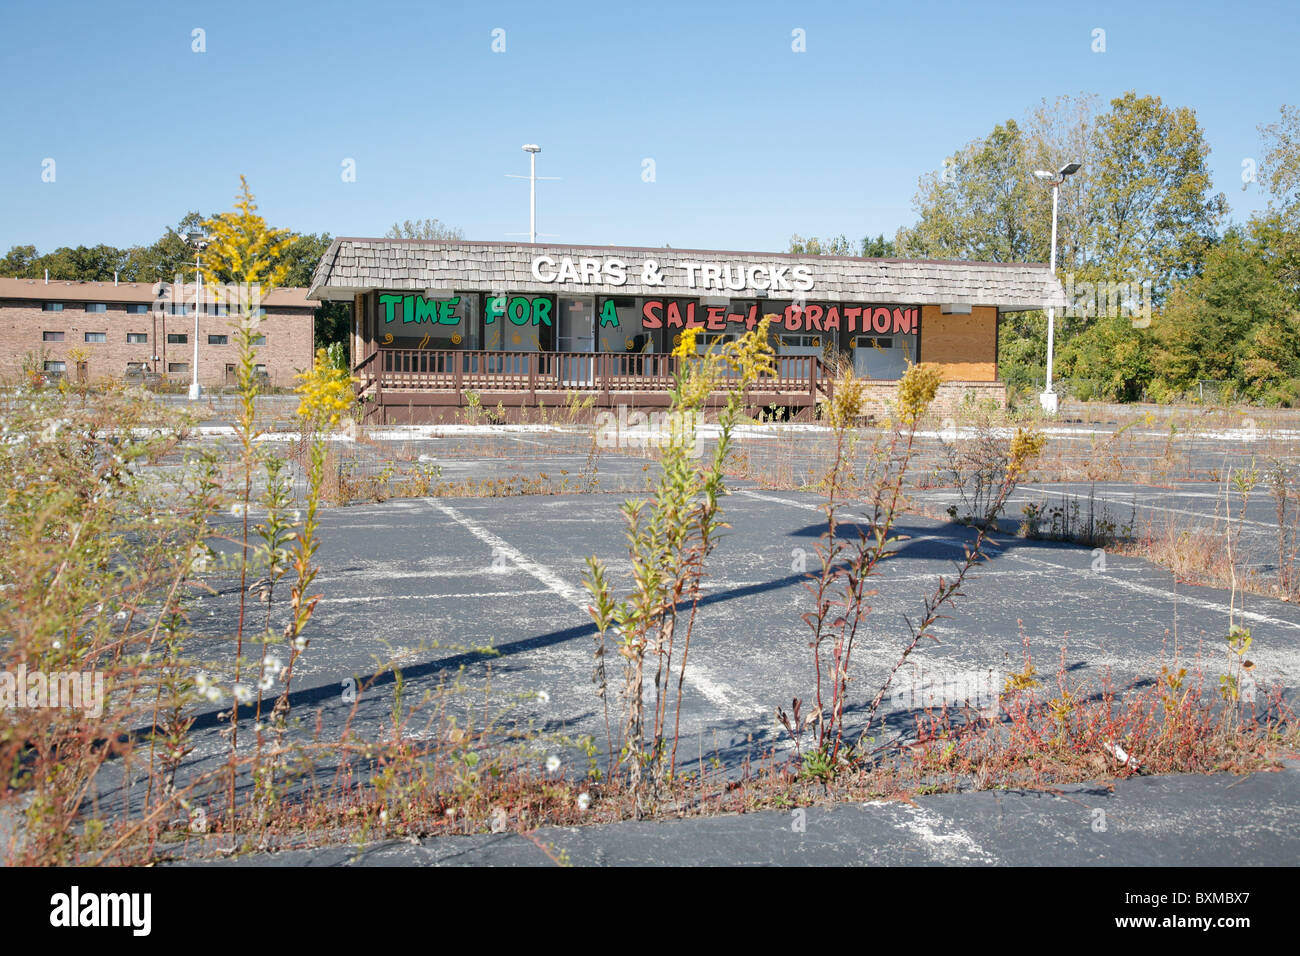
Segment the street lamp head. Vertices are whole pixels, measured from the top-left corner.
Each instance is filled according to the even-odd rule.
[[[1070,162],[1061,168],[1060,173],[1061,177],[1063,178],[1076,172],[1081,168],[1081,164],[1077,162]]]
[[[207,235],[205,231],[196,229],[188,232],[186,236],[187,242],[198,247],[202,247],[207,242]]]
[[[522,146],[522,150],[532,153],[536,153],[540,152],[541,148],[539,145],[533,144],[526,144]]]
[[[1034,175],[1037,179],[1045,181],[1050,181],[1055,178],[1053,174],[1048,171],[1042,170],[1035,170]]]

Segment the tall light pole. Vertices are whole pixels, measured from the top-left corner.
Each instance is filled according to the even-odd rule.
[[[560,177],[537,177],[535,163],[536,155],[542,148],[537,144],[525,144],[521,148],[530,154],[530,175],[526,177],[515,174],[505,174],[509,178],[526,178],[530,181],[530,224],[529,239],[530,243],[536,243],[537,239],[536,218],[536,182],[540,179],[544,180],[551,179],[556,179]],[[516,235],[514,232],[509,235]]]
[[[1056,275],[1056,250],[1059,188],[1068,176],[1078,171],[1082,165],[1076,162],[1070,162],[1061,168],[1057,175],[1040,169],[1034,172],[1035,177],[1052,185],[1052,218],[1050,264],[1050,272],[1054,282]],[[1054,319],[1055,307],[1053,303],[1048,310],[1048,322],[1045,390],[1040,395],[1040,404],[1044,411],[1054,415],[1058,409],[1058,397],[1053,388],[1054,338]]]
[[[536,174],[535,167],[536,155],[540,150],[540,146],[533,144],[527,144],[522,147],[530,156],[530,243],[536,243]]]
[[[199,399],[201,395],[201,388],[198,378],[199,348],[199,340],[200,328],[199,324],[200,312],[203,306],[202,281],[200,259],[201,253],[207,242],[207,237],[205,232],[201,230],[195,230],[187,233],[187,240],[196,247],[196,296],[192,369],[191,383],[189,389],[189,397],[191,401]]]

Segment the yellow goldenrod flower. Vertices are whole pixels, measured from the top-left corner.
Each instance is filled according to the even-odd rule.
[[[284,256],[294,238],[290,230],[268,228],[263,217],[257,214],[257,207],[245,177],[241,175],[241,191],[236,200],[234,211],[221,214],[203,223],[208,232],[208,244],[200,256],[201,270],[205,282],[214,288],[229,282],[239,282],[251,287],[259,287],[262,294],[283,284],[288,273],[289,265]]]
[[[900,418],[905,425],[914,425],[931,405],[941,381],[941,374],[934,365],[927,363],[909,366],[900,382],[897,395],[897,405]]]
[[[330,365],[327,349],[319,348],[311,369],[294,377],[302,382],[295,391],[301,397],[297,415],[305,428],[327,430],[336,427],[353,402],[355,380],[346,371]]]
[[[1013,480],[1018,478],[1026,469],[1030,461],[1036,459],[1041,453],[1046,444],[1046,436],[1041,432],[1034,430],[1026,431],[1022,428],[1018,428],[1010,444],[1007,472],[1008,478]]]
[[[697,348],[696,341],[699,329],[691,328],[685,330],[681,333],[677,344],[672,353],[673,357],[686,358],[695,356]]]

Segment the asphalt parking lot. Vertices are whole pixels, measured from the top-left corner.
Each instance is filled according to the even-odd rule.
[[[538,760],[559,755],[567,773],[586,769],[572,740],[604,736],[604,714],[592,683],[594,636],[581,583],[590,554],[606,562],[617,594],[628,586],[630,570],[619,505],[655,476],[646,456],[607,453],[597,463],[613,493],[399,499],[325,510],[316,590],[324,595],[309,629],[312,642],[295,673],[294,713],[313,716],[326,740],[340,731],[353,708],[349,691],[362,688],[351,729],[364,738],[391,734],[396,666],[408,704],[452,679],[478,690],[489,683],[500,725],[531,730]],[[1185,584],[1145,561],[1054,541],[1026,539],[1006,531],[993,536],[957,602],[933,630],[937,636],[897,678],[894,689],[1001,676],[1022,668],[1026,647],[1043,676],[1064,668],[1071,682],[1120,687],[1153,677],[1163,662],[1204,669],[1212,683],[1226,662],[1224,640],[1231,619],[1252,628],[1256,686],[1293,693],[1300,679],[1300,607],[1281,601]],[[1285,810],[1300,800],[1300,779],[1293,766],[1281,774],[1146,779],[1044,794],[965,794],[928,798],[922,814],[865,805],[809,810],[824,825],[813,838],[767,842],[766,862],[1057,863],[1050,855],[1016,851],[1026,820],[1039,820],[1042,838],[1069,844],[1070,862],[1295,861],[1300,829]],[[817,494],[777,489],[751,472],[723,501],[727,529],[711,561],[687,673],[681,735],[684,752],[731,767],[792,749],[774,710],[812,692],[813,672],[802,615],[812,607],[803,572],[814,567],[824,520]],[[857,648],[849,731],[894,663],[926,593],[953,568],[974,532],[950,520],[909,513],[894,530],[904,536],[874,582],[879,592]],[[552,831],[547,838],[580,862],[747,861],[738,847],[790,823],[778,815],[681,822],[661,836],[656,823]],[[399,435],[405,456],[435,462],[450,479],[577,474],[586,465],[585,440],[563,431],[500,429],[489,435]],[[1017,490],[1006,511],[1013,524],[1024,505],[1093,508],[1124,521],[1178,521],[1222,529],[1223,482],[1181,480],[1155,485],[1132,482],[1029,482]],[[498,835],[450,843],[403,844],[360,857],[352,850],[327,851],[312,862],[546,862],[531,842]],[[218,591],[195,606],[196,654],[224,678],[237,609],[238,588],[214,579]],[[1249,564],[1267,573],[1275,556],[1276,514],[1266,493],[1258,489],[1246,507],[1229,496]],[[198,713],[184,775],[217,768],[225,755],[223,703]],[[1078,839],[1075,817],[1081,806],[1125,807],[1128,839]],[[1219,802],[1233,783],[1232,798],[1257,800],[1257,825],[1233,830]],[[885,740],[913,729],[913,709],[895,694],[885,698]],[[959,500],[951,487],[917,489],[913,498],[932,516]],[[1191,842],[1192,817],[1236,836],[1228,851],[1209,833]],[[799,440],[810,469],[821,459],[814,432]],[[139,790],[129,785],[116,794],[137,807]]]
[[[491,679],[494,697],[509,704],[508,720],[571,737],[603,735],[603,714],[591,682],[594,636],[581,583],[589,554],[607,562],[616,591],[627,586],[629,571],[619,494],[399,500],[325,511],[316,588],[324,596],[310,626],[312,641],[295,674],[294,708],[320,709],[326,733],[338,727],[351,707],[343,691],[396,664],[409,702],[459,672],[471,685]],[[927,646],[900,679],[924,683],[1021,669],[1026,645],[1042,674],[1054,674],[1063,657],[1071,680],[1118,685],[1152,676],[1175,655],[1191,670],[1199,657],[1211,675],[1222,661],[1230,614],[1253,629],[1257,685],[1294,688],[1300,675],[1300,608],[1280,601],[1229,593],[1179,584],[1170,574],[1141,560],[1109,555],[1102,570],[1086,547],[996,535],[953,609],[934,629],[941,643]],[[775,707],[810,695],[813,673],[802,614],[811,607],[801,568],[813,567],[823,522],[816,495],[759,490],[741,485],[723,503],[729,525],[711,563],[690,660],[682,726],[692,752],[734,763],[788,746],[774,719]],[[895,530],[906,537],[879,570],[877,599],[857,647],[855,708],[860,708],[884,679],[907,636],[905,616],[915,617],[940,574],[950,574],[973,532],[956,523],[907,515]],[[192,648],[220,673],[237,613],[237,588],[227,588],[196,605],[195,628],[212,638]],[[393,674],[378,677],[353,723],[357,731],[380,733],[391,719]],[[221,754],[214,707],[197,718],[195,766]],[[894,733],[907,730],[908,710],[889,699]]]

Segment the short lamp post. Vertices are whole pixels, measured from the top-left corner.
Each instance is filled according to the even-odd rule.
[[[199,362],[200,313],[203,308],[203,293],[200,257],[202,251],[208,243],[206,233],[200,229],[187,233],[187,241],[196,248],[196,294],[191,382],[189,388],[189,397],[191,401],[198,400],[202,394],[198,376]]]
[[[1056,248],[1059,188],[1068,176],[1078,171],[1082,165],[1076,162],[1070,162],[1061,168],[1058,174],[1043,170],[1035,171],[1034,176],[1040,180],[1052,184],[1052,216],[1050,270],[1053,282],[1056,276]],[[1053,303],[1048,310],[1048,324],[1045,391],[1040,394],[1040,403],[1043,410],[1054,415],[1058,409],[1058,397],[1053,387],[1054,337],[1054,321],[1055,307]]]

